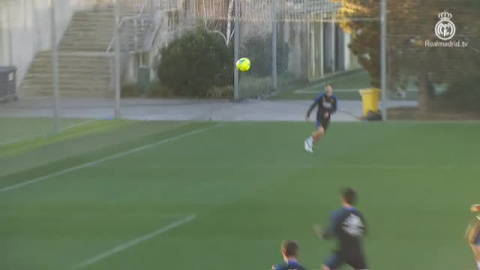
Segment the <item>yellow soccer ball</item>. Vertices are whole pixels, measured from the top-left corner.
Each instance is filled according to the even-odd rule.
[[[236,63],[236,65],[237,69],[243,72],[244,72],[248,71],[251,67],[251,61],[247,58],[240,58]]]

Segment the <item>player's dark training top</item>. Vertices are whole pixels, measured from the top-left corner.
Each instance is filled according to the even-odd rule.
[[[310,107],[307,113],[307,116],[310,116],[311,112],[313,111],[315,107],[318,107],[317,112],[317,127],[324,127],[324,129],[327,129],[330,119],[331,114],[335,113],[337,109],[337,105],[338,101],[336,96],[333,95],[329,96],[325,93],[316,98],[313,103]],[[326,111],[327,112],[329,113],[327,118],[326,119],[324,115]]]
[[[332,213],[330,226],[324,233],[324,238],[335,237],[338,241],[338,250],[336,250],[336,255],[331,259],[330,266],[340,265],[346,263],[352,266],[356,269],[363,269],[367,268],[362,245],[362,237],[367,234],[367,229],[365,221],[360,211],[353,207],[343,207],[343,208]]]
[[[334,95],[328,96],[328,95],[324,93],[316,98],[313,103],[310,107],[307,114],[309,116],[316,106],[318,106],[317,115],[317,119],[324,118],[324,113],[328,111],[330,115],[336,112],[337,108],[337,97]]]
[[[289,261],[287,262],[279,265],[275,265],[275,270],[305,270],[307,269],[302,266],[296,261]]]

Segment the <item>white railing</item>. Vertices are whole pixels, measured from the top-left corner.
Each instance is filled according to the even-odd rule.
[[[151,34],[145,42],[145,46],[146,50],[150,50],[154,45],[154,44],[157,39],[159,34],[161,33],[162,23],[161,21],[156,21],[155,17],[154,20],[148,32],[151,33]],[[187,31],[197,26],[194,24],[192,25],[185,25],[180,28],[182,29],[169,29],[168,33],[166,34],[173,34],[179,31]],[[161,15],[165,15],[166,12],[170,11],[179,10],[175,8],[168,8],[170,9],[166,9],[162,10],[163,14]]]
[[[121,28],[125,22],[132,21],[142,18],[144,15],[144,11],[147,5],[148,0],[144,0],[144,1],[137,15],[133,16],[128,16],[122,17],[118,25],[118,28],[121,29]],[[112,48],[115,41],[115,37],[113,37],[109,44],[107,49],[106,51],[107,53],[110,52]]]

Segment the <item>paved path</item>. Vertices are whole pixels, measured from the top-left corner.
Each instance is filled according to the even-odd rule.
[[[121,103],[121,110],[122,118],[136,120],[203,120],[224,121],[304,121],[304,115],[312,101],[295,100],[267,101],[253,100],[241,102],[232,102],[224,100],[193,100],[171,99],[166,100],[156,99],[123,99]],[[61,118],[108,119],[114,116],[114,99],[63,99],[61,105]],[[48,99],[23,99],[19,101],[0,104],[0,116],[13,117],[53,117],[52,101]],[[362,112],[362,106],[360,101],[340,101],[340,110],[333,116],[332,121],[357,121]],[[416,106],[416,102],[406,101],[392,101],[389,106]]]

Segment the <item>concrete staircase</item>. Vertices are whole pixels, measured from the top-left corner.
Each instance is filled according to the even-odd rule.
[[[112,57],[105,53],[114,34],[114,12],[112,7],[103,7],[88,11],[82,11],[75,14],[59,45],[59,76],[60,92],[62,97],[105,97],[113,94],[109,91],[110,83],[110,65]],[[38,53],[31,65],[29,70],[22,84],[23,96],[51,96],[53,92],[51,55],[50,51],[47,51]]]
[[[59,52],[59,84],[60,92],[62,97],[105,97],[109,95],[110,77],[110,64],[111,58],[104,53],[96,55],[94,54],[81,55],[71,54],[63,52]],[[29,96],[51,96],[53,92],[51,55],[50,51],[38,53],[30,68],[28,74],[24,80],[23,87],[24,95]]]
[[[105,52],[114,34],[114,11],[112,7],[107,7],[96,10],[90,11],[77,12],[74,16],[60,43],[59,50],[62,51],[84,51]]]

